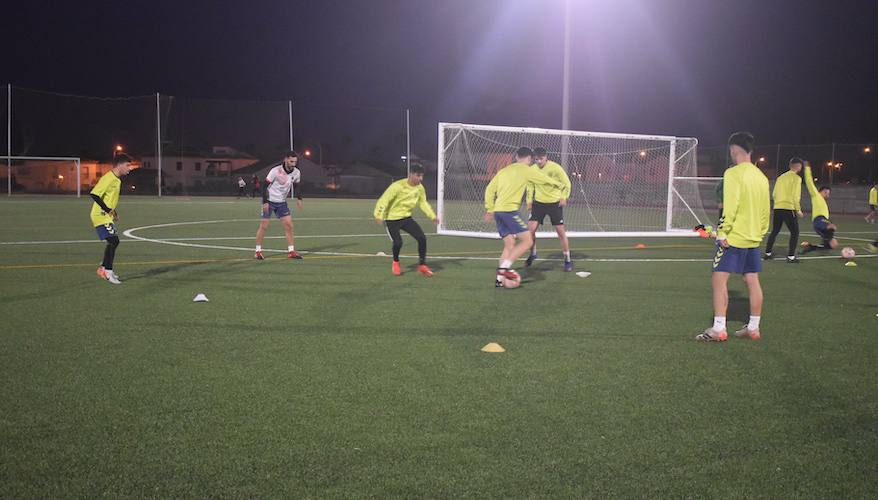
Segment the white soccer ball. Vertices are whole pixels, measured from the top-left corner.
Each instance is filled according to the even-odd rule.
[[[513,279],[509,278],[504,278],[503,284],[504,288],[517,288],[521,283],[521,278],[522,277],[518,276],[517,277]]]
[[[842,257],[846,259],[850,259],[854,258],[856,254],[853,248],[849,247],[844,247],[841,252]]]

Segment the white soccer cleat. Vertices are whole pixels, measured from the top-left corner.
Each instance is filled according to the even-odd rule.
[[[758,340],[761,338],[761,334],[758,329],[753,331],[749,330],[747,326],[741,329],[734,332],[734,336],[738,338],[748,338],[754,340]]]
[[[105,279],[112,284],[113,284],[117,285],[122,283],[121,282],[118,277],[114,272],[113,270],[105,270]]]
[[[705,342],[722,342],[727,340],[728,336],[727,332],[723,331],[717,332],[711,327],[695,337],[695,340]]]

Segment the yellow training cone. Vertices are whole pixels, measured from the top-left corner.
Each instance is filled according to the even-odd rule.
[[[850,267],[855,267],[857,266],[856,262],[853,261],[849,261],[845,263],[845,266]]]
[[[492,342],[484,346],[481,350],[482,352],[491,353],[501,353],[506,351],[501,345]]]

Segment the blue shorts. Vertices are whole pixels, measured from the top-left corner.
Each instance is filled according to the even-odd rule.
[[[276,202],[268,202],[269,207],[267,212],[263,211],[261,215],[261,219],[270,219],[273,212],[278,219],[291,215],[291,211],[286,202],[274,203]]]
[[[512,212],[495,212],[494,217],[498,232],[502,239],[508,235],[515,235],[527,231],[527,225],[522,219],[518,211]]]
[[[834,234],[835,230],[829,229],[828,227],[831,223],[828,219],[823,216],[817,216],[813,221],[813,227],[816,233],[821,236],[825,240],[830,240],[834,238]]]
[[[104,240],[108,238],[117,234],[116,228],[114,223],[108,223],[101,225],[95,227],[95,228],[100,240]]]
[[[762,269],[762,262],[759,248],[739,248],[731,246],[724,248],[717,242],[717,248],[713,263],[713,272],[722,272],[742,274],[753,273],[759,273]]]

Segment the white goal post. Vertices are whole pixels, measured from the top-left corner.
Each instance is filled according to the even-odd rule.
[[[7,194],[12,196],[14,187],[12,181],[17,168],[21,173],[18,177],[17,182],[22,182],[24,177],[34,177],[34,181],[45,187],[50,183],[57,186],[58,191],[75,191],[77,198],[81,197],[81,186],[82,182],[81,157],[30,156],[0,156],[0,161],[6,164]],[[53,168],[52,173],[48,172],[48,168]],[[58,169],[61,173],[53,171]],[[67,169],[62,168],[66,165]]]
[[[438,123],[438,196],[439,234],[492,238],[498,238],[493,222],[484,222],[484,191],[489,181],[499,169],[514,161],[514,152],[521,146],[546,148],[550,160],[560,163],[568,175],[573,186],[564,211],[564,221],[569,237],[605,237],[698,236],[692,229],[699,224],[711,224],[702,201],[715,187],[717,179],[697,177],[697,139],[670,136],[606,133],[452,123]],[[550,225],[543,225],[537,237],[556,237]],[[522,214],[526,215],[526,206],[522,204]]]

